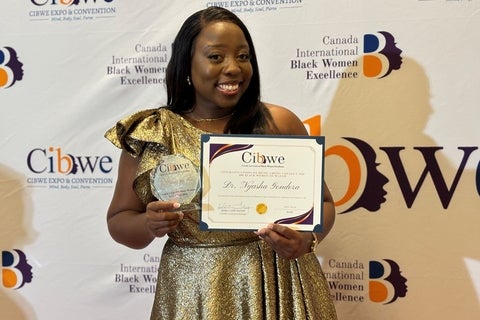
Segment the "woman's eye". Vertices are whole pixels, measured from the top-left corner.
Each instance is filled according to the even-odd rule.
[[[221,60],[221,56],[216,54],[212,54],[208,56],[208,59],[216,61],[220,61]]]
[[[245,61],[246,61],[250,60],[250,55],[248,54],[240,54],[239,57],[240,60]]]

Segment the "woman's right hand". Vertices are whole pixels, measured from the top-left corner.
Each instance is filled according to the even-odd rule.
[[[174,231],[184,216],[183,211],[173,211],[180,207],[180,204],[175,202],[153,201],[148,204],[146,208],[146,228],[153,236],[158,237],[162,237],[171,232]]]

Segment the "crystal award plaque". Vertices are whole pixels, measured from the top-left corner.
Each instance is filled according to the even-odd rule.
[[[198,171],[190,160],[179,154],[162,156],[157,166],[151,171],[150,178],[151,186],[153,195],[158,199],[164,201],[176,201],[182,205],[174,211],[186,211],[199,209],[199,205],[191,202],[198,192],[200,188],[200,179]]]

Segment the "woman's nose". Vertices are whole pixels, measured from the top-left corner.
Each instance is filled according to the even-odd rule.
[[[241,71],[240,65],[238,61],[234,58],[229,58],[225,60],[224,72],[227,73],[237,73]]]

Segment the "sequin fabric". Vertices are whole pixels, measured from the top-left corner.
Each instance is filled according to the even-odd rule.
[[[177,229],[169,235],[162,252],[155,297],[151,314],[151,320],[241,320],[310,320],[337,319],[328,286],[317,258],[313,252],[296,259],[288,260],[278,257],[268,244],[262,241],[252,232],[212,231],[200,231],[198,227],[199,211],[186,212],[185,218]],[[188,158],[198,167],[200,159],[200,134],[204,132],[196,128],[182,117],[164,108],[141,110],[121,120],[112,128],[106,132],[105,137],[118,147],[141,159],[133,189],[144,203],[154,200],[150,188],[149,173],[156,165],[161,155],[179,153]]]

